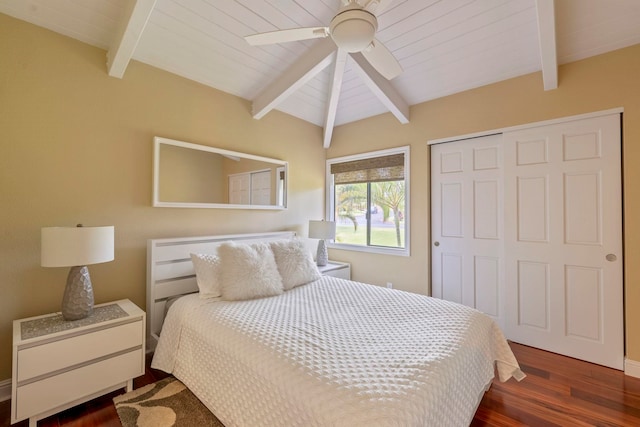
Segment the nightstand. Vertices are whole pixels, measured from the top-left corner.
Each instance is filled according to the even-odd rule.
[[[13,321],[13,344],[11,424],[29,418],[29,426],[36,426],[38,420],[117,389],[124,388],[128,391],[132,390],[133,378],[145,374],[145,312],[127,299],[95,306],[92,315],[84,319],[69,321],[63,319],[61,313],[56,313]]]
[[[350,263],[345,263],[333,261],[329,261],[326,266],[318,266],[318,269],[322,275],[331,276],[345,279],[350,280],[351,278]]]

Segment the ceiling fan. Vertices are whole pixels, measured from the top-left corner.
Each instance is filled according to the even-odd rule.
[[[343,5],[338,12],[332,19],[328,27],[307,27],[281,30],[245,36],[245,40],[253,46],[330,37],[338,48],[350,53],[361,52],[365,58],[381,75],[390,80],[396,77],[402,73],[402,69],[398,61],[388,49],[379,41],[375,37],[378,25],[375,13],[380,14],[392,0],[342,0]]]

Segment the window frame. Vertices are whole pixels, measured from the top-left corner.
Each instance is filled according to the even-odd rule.
[[[334,204],[335,196],[335,188],[333,176],[331,173],[331,164],[360,160],[397,154],[404,154],[404,160],[405,203],[404,216],[404,248],[398,248],[378,246],[359,245],[340,243],[333,240],[327,241],[327,246],[336,249],[363,252],[401,256],[410,256],[410,146],[392,148],[329,159],[326,160],[325,193],[326,197],[325,206],[327,220],[335,221],[335,208]]]

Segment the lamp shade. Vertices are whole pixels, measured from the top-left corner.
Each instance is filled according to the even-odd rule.
[[[114,226],[86,227],[45,227],[41,229],[41,266],[46,267],[64,267],[81,266],[112,261],[114,257]]]
[[[334,239],[336,234],[336,223],[333,221],[328,221],[311,220],[309,223],[309,238],[320,239]]]

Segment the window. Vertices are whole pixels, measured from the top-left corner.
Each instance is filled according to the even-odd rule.
[[[409,255],[409,147],[398,148],[327,160],[327,217],[336,222],[336,237],[331,246],[346,249],[402,255]]]

